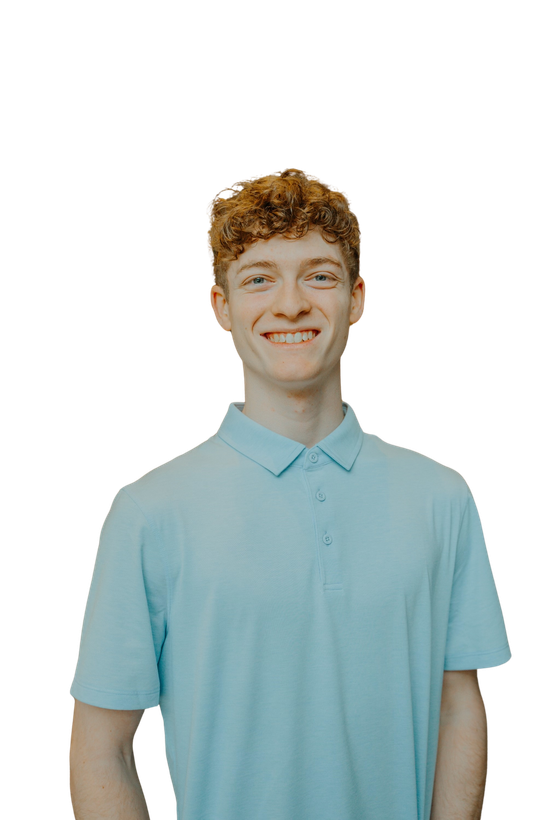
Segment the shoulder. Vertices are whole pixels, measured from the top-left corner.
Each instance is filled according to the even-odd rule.
[[[466,478],[457,468],[450,464],[446,464],[434,456],[421,450],[383,438],[377,433],[365,433],[365,445],[363,449],[363,455],[366,460],[374,462],[380,471],[385,473],[394,479],[399,478],[410,485],[434,490],[442,495],[457,496],[463,500],[469,493],[469,485]]]
[[[192,489],[203,484],[204,477],[210,475],[215,465],[219,464],[218,453],[215,457],[215,443],[211,438],[206,440],[149,468],[143,473],[120,487],[135,503],[144,508],[154,507],[163,500],[171,501],[181,494],[185,495],[192,492]]]

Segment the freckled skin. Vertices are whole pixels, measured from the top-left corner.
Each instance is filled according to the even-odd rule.
[[[316,229],[297,240],[278,235],[251,245],[228,268],[229,302],[219,285],[211,288],[211,303],[219,324],[232,334],[234,344],[243,364],[245,387],[245,414],[281,434],[311,446],[334,429],[343,419],[340,371],[340,360],[348,339],[350,326],[359,320],[364,309],[365,283],[359,275],[350,293],[349,277],[339,243],[328,243]],[[307,328],[321,331],[310,343],[274,345],[261,334],[266,332]],[[340,264],[324,263],[303,270],[303,261],[318,257],[331,257]],[[276,267],[254,267],[240,272],[241,266],[266,259]]]

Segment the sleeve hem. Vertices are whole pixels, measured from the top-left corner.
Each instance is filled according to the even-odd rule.
[[[489,652],[477,653],[471,653],[460,655],[449,656],[445,658],[444,667],[444,671],[473,669],[494,667],[506,663],[512,656],[509,645],[507,644],[500,649]]]
[[[154,707],[159,705],[159,697],[160,691],[157,689],[147,692],[135,692],[131,693],[115,692],[97,689],[82,684],[74,680],[70,689],[70,693],[74,698],[87,704],[108,709],[127,710],[145,709]]]

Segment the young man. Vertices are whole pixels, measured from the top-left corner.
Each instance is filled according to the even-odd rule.
[[[84,620],[78,664],[70,692],[76,700],[71,752],[71,788],[76,817],[148,818],[132,752],[132,740],[143,711],[159,704],[164,718],[167,756],[181,820],[438,820],[451,816],[471,820],[480,817],[486,773],[486,717],[475,670],[504,664],[512,656],[474,498],[461,474],[427,457],[363,431],[351,406],[341,398],[340,362],[351,326],[363,315],[364,281],[359,275],[359,226],[345,197],[293,168],[244,184],[233,196],[213,202],[210,236],[216,280],[210,295],[216,319],[231,336],[244,365],[245,401],[231,403],[215,436],[118,490],[103,527]]]

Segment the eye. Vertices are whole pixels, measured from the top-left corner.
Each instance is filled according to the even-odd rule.
[[[262,275],[258,275],[244,282],[244,286],[248,286],[256,284],[261,284],[266,281],[266,277]],[[318,281],[324,282],[329,281],[336,281],[336,278],[334,276],[323,273],[317,273],[312,276],[312,280],[316,280],[317,282],[317,277],[323,277],[323,279]]]

